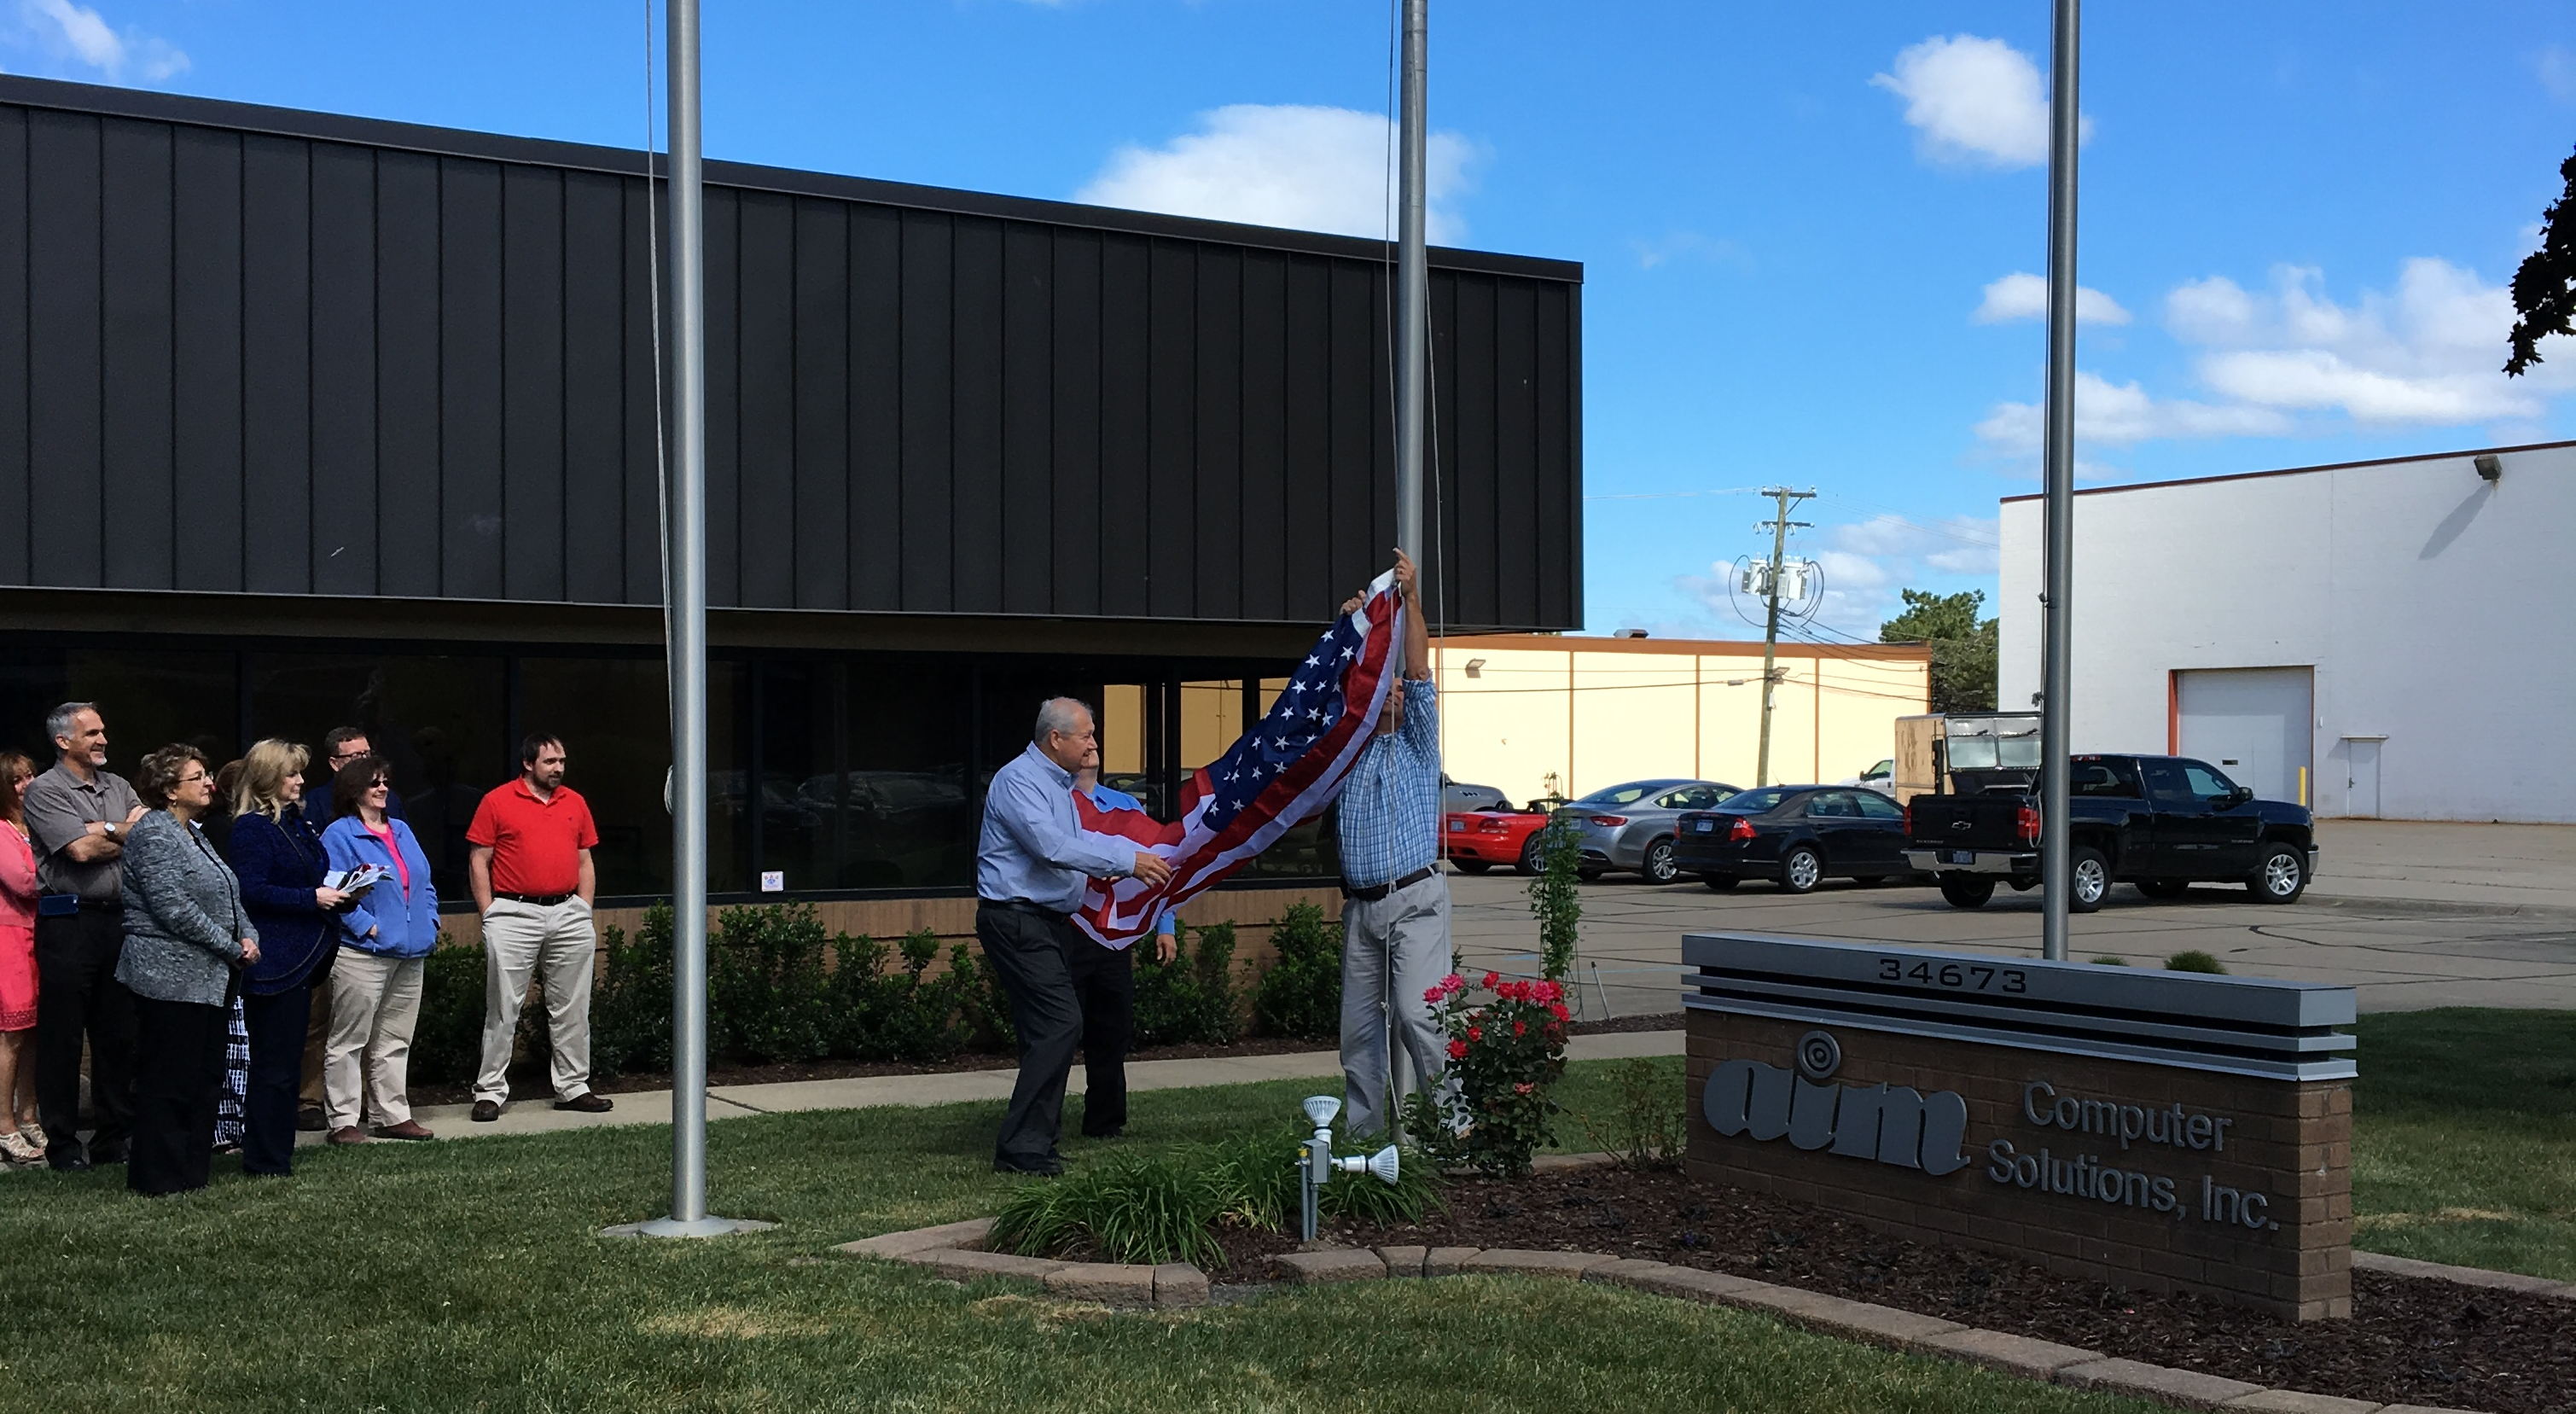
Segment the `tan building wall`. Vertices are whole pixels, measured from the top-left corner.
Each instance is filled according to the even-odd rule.
[[[1762,663],[1761,643],[1493,634],[1436,640],[1433,652],[1442,690],[1444,761],[1452,780],[1494,786],[1517,803],[1557,790],[1570,797],[1645,776],[1696,777],[1746,786],[1756,784]],[[1781,674],[1773,709],[1772,781],[1798,783],[1847,779],[1892,754],[1895,718],[1927,711],[1929,652],[1922,645],[1782,645],[1774,661]]]

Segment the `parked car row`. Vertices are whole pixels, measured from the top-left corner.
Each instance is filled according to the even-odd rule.
[[[1902,807],[1870,781],[1886,764],[1838,785],[1783,785],[1744,790],[1722,783],[1673,777],[1629,782],[1567,802],[1540,800],[1514,811],[1492,789],[1443,782],[1444,795],[1461,802],[1493,801],[1486,808],[1452,809],[1445,815],[1445,852],[1459,870],[1480,874],[1500,864],[1537,874],[1542,829],[1559,819],[1576,832],[1580,877],[1589,882],[1613,871],[1632,872],[1659,886],[1692,874],[1719,892],[1756,878],[1801,895],[1838,876],[1866,885],[1898,876],[1937,884],[1956,907],[1981,907],[2001,883],[2023,891],[2038,884],[2039,807],[2032,793],[2006,785],[1970,795],[1919,795]],[[2194,882],[2242,883],[2263,902],[2292,903],[2302,894],[2317,862],[2311,815],[2303,806],[2259,799],[2206,763],[2185,758],[2087,755],[2072,762],[2071,907],[2083,913],[2098,908],[2113,882],[2131,882],[2152,898],[2175,898]]]

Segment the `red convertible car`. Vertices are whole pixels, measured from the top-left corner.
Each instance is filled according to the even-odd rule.
[[[1458,869],[1478,875],[1497,865],[1509,865],[1530,876],[1541,872],[1534,845],[1536,835],[1551,819],[1556,801],[1533,801],[1527,810],[1497,809],[1447,812],[1443,832],[1444,853]]]

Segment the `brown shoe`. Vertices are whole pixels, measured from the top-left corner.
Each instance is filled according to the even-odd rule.
[[[613,1109],[613,1102],[606,1097],[593,1092],[588,1092],[569,1100],[557,1100],[552,1107],[559,1111],[570,1111],[586,1113],[604,1113]]]
[[[399,1124],[387,1126],[378,1126],[373,1132],[375,1138],[387,1140],[423,1141],[435,1139],[434,1132],[414,1120],[407,1120]]]
[[[334,1145],[354,1145],[372,1142],[368,1135],[358,1126],[350,1125],[332,1130],[327,1137],[327,1142]]]
[[[489,1100],[476,1100],[473,1105],[470,1116],[472,1122],[496,1122],[501,1115],[503,1107],[497,1102]]]

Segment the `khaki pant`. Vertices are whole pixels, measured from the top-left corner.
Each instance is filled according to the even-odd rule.
[[[343,947],[336,960],[331,980],[331,1022],[324,1063],[326,1125],[332,1130],[360,1125],[363,1108],[377,1126],[399,1125],[412,1117],[407,1098],[408,1055],[418,1017],[425,966],[422,958],[397,959]]]
[[[475,1100],[507,1101],[507,1070],[514,1054],[519,1015],[532,975],[540,982],[549,1020],[552,1088],[558,1103],[577,1099],[589,1092],[591,1037],[589,1014],[596,946],[591,906],[576,897],[547,907],[498,898],[482,916],[482,938],[487,961],[487,992],[481,1068],[474,1090]]]
[[[1355,1139],[1387,1129],[1386,1097],[1390,1083],[1390,1030],[1411,1056],[1417,1087],[1437,1086],[1447,1063],[1446,1040],[1424,995],[1447,974],[1451,963],[1450,900],[1446,878],[1438,874],[1376,900],[1346,899],[1342,917],[1345,931],[1340,1054],[1346,1081],[1344,1128]]]

